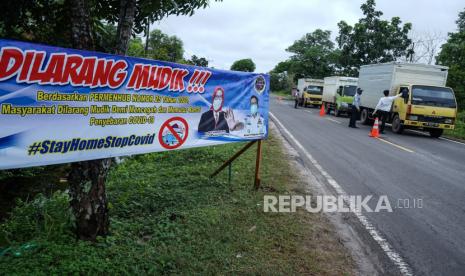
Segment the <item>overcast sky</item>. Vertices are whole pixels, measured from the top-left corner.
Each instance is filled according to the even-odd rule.
[[[352,25],[362,16],[360,6],[365,0],[223,0],[223,2],[214,2],[210,0],[210,6],[203,10],[197,10],[192,17],[184,16],[171,16],[153,25],[152,29],[157,28],[170,35],[176,35],[184,42],[185,58],[189,57],[194,54],[200,57],[206,57],[214,68],[228,69],[235,60],[245,58],[252,58],[257,67],[256,72],[268,72],[280,61],[287,59],[289,54],[284,50],[290,45],[305,34],[319,28],[332,31],[332,37],[335,38],[338,32],[337,25],[339,21],[344,20]],[[399,16],[403,22],[412,22],[415,33],[434,32],[446,37],[448,32],[456,31],[455,21],[458,15],[465,7],[464,0],[377,0],[377,10],[384,12],[383,19],[389,19],[394,16]]]

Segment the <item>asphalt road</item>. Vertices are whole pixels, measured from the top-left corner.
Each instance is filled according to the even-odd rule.
[[[372,195],[376,198],[382,195],[387,195],[394,212],[364,213],[384,237],[408,264],[415,275],[465,275],[465,144],[439,139],[435,139],[417,132],[406,131],[401,136],[391,132],[389,126],[381,140],[368,137],[370,127],[358,124],[359,129],[348,128],[348,118],[329,116],[319,117],[317,108],[293,108],[293,102],[270,97],[271,111],[277,118],[349,195]],[[415,203],[422,203],[422,208],[412,208]]]

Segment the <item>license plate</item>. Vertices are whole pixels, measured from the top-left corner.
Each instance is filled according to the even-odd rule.
[[[437,123],[428,122],[424,125],[433,127],[437,127],[440,125]]]

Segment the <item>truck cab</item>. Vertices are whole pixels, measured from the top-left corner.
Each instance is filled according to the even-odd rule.
[[[321,106],[322,102],[323,87],[324,81],[320,79],[303,78],[298,80],[297,87],[301,93],[301,97],[299,100],[299,105],[302,106],[312,105],[315,106]]]
[[[454,91],[450,88],[446,86],[448,71],[448,67],[437,65],[418,64],[412,63],[393,62],[389,63],[366,65],[360,67],[359,76],[359,87],[364,91],[361,97],[361,123],[368,124],[373,121],[373,112],[382,96],[383,90],[388,90],[390,96],[399,95],[392,103],[387,122],[392,124],[392,130],[396,133],[402,133],[404,129],[417,129],[429,132],[431,137],[440,137],[443,133],[444,129],[454,130],[455,119],[457,115],[457,105]]]
[[[311,105],[320,107],[322,103],[323,86],[311,85],[308,86],[304,88],[303,97],[303,104],[304,106]]]
[[[393,102],[391,115],[392,129],[395,133],[401,133],[404,128],[418,128],[429,132],[432,137],[440,137],[445,129],[454,129],[454,125],[457,112],[457,105],[454,93],[452,89],[448,87],[444,87],[421,85],[400,85],[396,90],[397,94],[402,94],[402,97],[398,98]]]
[[[333,107],[334,111],[334,116],[339,117],[342,112],[350,113],[349,112],[352,107],[353,98],[355,95],[357,86],[355,85],[346,85],[342,86],[339,86],[335,96],[335,106]]]
[[[358,83],[358,79],[356,78],[340,76],[324,77],[323,102],[327,114],[334,110],[334,116],[339,116],[343,113],[349,113],[351,109],[353,98],[355,95]]]

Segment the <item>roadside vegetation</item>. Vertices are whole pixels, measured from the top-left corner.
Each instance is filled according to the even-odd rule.
[[[453,130],[446,130],[444,135],[452,138],[455,138],[463,140],[465,140],[465,111],[461,111],[463,112],[459,112],[455,125],[455,129]]]
[[[255,151],[253,147],[233,164],[232,184],[228,183],[227,170],[211,180],[209,174],[243,145],[243,143],[134,156],[112,169],[107,186],[111,219],[111,233],[106,239],[102,238],[95,244],[76,240],[72,232],[73,222],[72,213],[69,208],[69,195],[64,191],[57,191],[50,198],[41,194],[27,200],[19,201],[9,217],[0,226],[0,275],[23,274],[204,274],[324,274],[339,275],[353,273],[353,263],[322,214],[290,213],[279,214],[263,212],[263,194],[284,194],[302,192],[302,184],[289,164],[280,142],[273,133],[263,145],[262,187],[257,193],[252,190],[253,183]]]
[[[280,90],[278,91],[272,91],[271,93],[274,95],[281,97],[285,100],[292,100],[294,99],[292,95],[291,96],[291,91]]]

